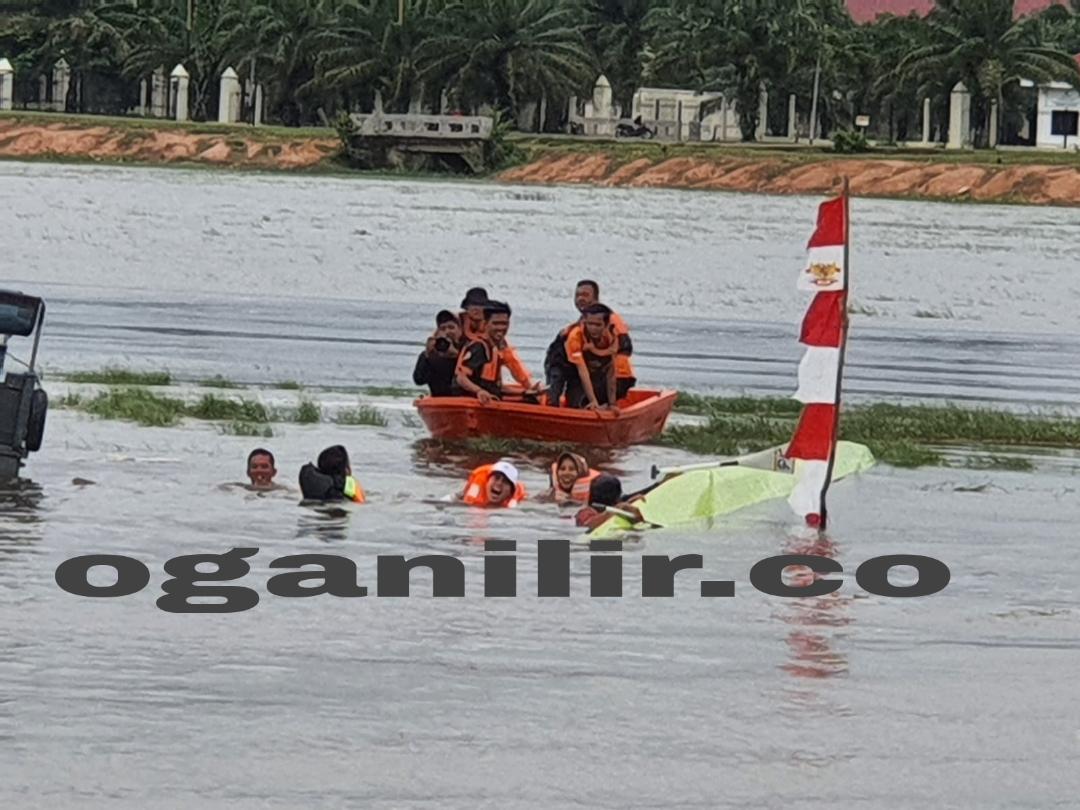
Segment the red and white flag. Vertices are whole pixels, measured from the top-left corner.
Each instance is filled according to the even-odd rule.
[[[825,501],[836,444],[844,346],[847,332],[846,303],[848,284],[845,243],[847,235],[847,197],[843,196],[824,203],[819,208],[817,227],[808,245],[808,262],[798,281],[798,288],[816,292],[803,321],[800,340],[807,348],[798,370],[798,389],[794,396],[805,405],[786,453],[787,458],[800,460],[796,466],[797,482],[789,501],[795,512],[812,524],[821,524],[825,511]]]

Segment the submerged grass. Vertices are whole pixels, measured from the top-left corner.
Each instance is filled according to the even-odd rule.
[[[147,390],[138,388],[116,388],[102,393],[92,399],[80,402],[75,405],[89,413],[103,418],[130,421],[146,426],[166,427],[176,425],[186,413],[186,405],[182,400],[161,396]]]
[[[203,387],[208,387],[224,389],[236,389],[242,386],[220,375],[215,376],[201,381],[200,384]]]
[[[1057,414],[1019,414],[983,408],[953,406],[878,404],[845,407],[839,438],[866,444],[881,461],[900,467],[946,465],[945,457],[931,445],[1080,448],[1080,420]],[[707,424],[672,426],[658,442],[694,453],[713,455],[737,455],[788,442],[802,405],[793,400],[709,397],[697,395],[681,395],[676,407],[681,411],[708,416]],[[1034,466],[1027,459],[1006,455],[975,456],[963,463],[972,468],[1026,470]]]
[[[276,383],[274,387],[281,390],[301,390],[302,386],[300,383],[294,380],[287,380]]]
[[[387,418],[378,409],[364,405],[360,405],[355,408],[342,410],[337,416],[335,420],[337,424],[353,426],[370,426],[385,427],[389,424]]]
[[[204,394],[198,402],[188,408],[186,415],[199,419],[221,421],[234,421],[256,423],[267,423],[271,421],[271,415],[267,408],[260,402],[244,398],[238,399],[226,398],[211,394]]]
[[[420,396],[424,393],[421,389],[397,386],[366,386],[359,389],[360,393],[370,396],[402,398],[415,398]]]
[[[229,435],[247,437],[272,438],[274,434],[270,425],[239,421],[234,421],[221,425],[220,430],[223,435]]]
[[[107,367],[97,371],[89,371],[75,372],[65,375],[64,379],[69,382],[109,385],[136,386],[169,386],[172,381],[170,373],[166,371],[148,372],[141,372],[115,367]]]
[[[293,421],[300,424],[310,424],[319,423],[322,418],[322,414],[321,409],[318,404],[308,399],[302,399],[293,413]]]

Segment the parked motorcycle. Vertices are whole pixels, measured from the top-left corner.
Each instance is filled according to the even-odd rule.
[[[644,125],[640,117],[636,117],[632,124],[622,123],[617,123],[615,130],[615,136],[618,138],[638,138],[651,139],[656,136],[657,130]]]

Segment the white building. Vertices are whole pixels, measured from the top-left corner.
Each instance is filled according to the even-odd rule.
[[[734,100],[727,100],[721,93],[699,93],[692,90],[659,88],[639,88],[632,98],[632,118],[641,117],[644,124],[657,129],[657,138],[688,141],[741,141],[741,132]]]
[[[1080,148],[1080,91],[1070,84],[1063,82],[1051,82],[1038,85],[1037,96],[1035,147],[1040,148],[1048,148],[1067,149]],[[1021,87],[1035,87],[1034,83],[1029,80],[1020,81]],[[1076,59],[1080,63],[1080,54]]]

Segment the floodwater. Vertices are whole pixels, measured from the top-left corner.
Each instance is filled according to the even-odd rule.
[[[1080,612],[1072,563],[1080,514],[1075,463],[1045,464],[1038,473],[880,467],[833,488],[829,537],[804,536],[782,502],[738,513],[706,533],[654,532],[624,550],[625,598],[588,598],[589,554],[571,555],[572,598],[537,599],[537,540],[573,537],[569,516],[539,503],[496,515],[430,502],[458,489],[471,460],[432,445],[407,410],[387,405],[388,427],[276,426],[272,440],[221,436],[211,423],[147,429],[55,410],[25,483],[0,493],[0,800],[16,808],[597,807],[1074,808],[1080,782],[1080,709],[1076,707]],[[698,390],[779,394],[792,388],[800,301],[792,287],[816,201],[692,193],[559,189],[0,164],[4,285],[46,294],[50,307],[41,360],[54,372],[114,365],[169,370],[189,381],[220,374],[253,385],[291,379],[332,387],[406,383],[432,314],[478,280],[520,306],[513,330],[527,361],[539,370],[542,347],[569,310],[569,288],[580,275],[596,276],[634,327],[642,380]],[[1080,215],[1064,210],[855,201],[856,301],[866,309],[852,332],[852,390],[868,395],[985,401],[1017,408],[1074,406],[1079,388],[1075,261]],[[431,599],[429,577],[415,576],[413,598],[275,598],[264,589],[273,559],[302,552],[346,555],[374,594],[377,555],[454,554],[466,567],[466,599]],[[284,483],[322,446],[340,441],[350,446],[370,504],[336,519],[298,508],[294,492],[261,497],[219,485],[240,478],[247,450],[263,442],[275,450]],[[244,582],[262,594],[258,607],[235,615],[170,615],[155,608],[169,557],[259,547]],[[844,565],[843,588],[829,597],[784,600],[754,592],[747,575],[755,561],[784,552],[829,555]],[[150,566],[151,584],[135,596],[91,601],[62,592],[52,578],[62,560],[85,553],[129,554]],[[857,565],[880,554],[923,554],[948,563],[953,581],[940,595],[907,601],[869,595],[854,582]],[[683,573],[676,599],[640,598],[642,554],[702,554],[704,571]],[[483,599],[483,539],[518,541],[518,599]],[[597,462],[643,484],[650,464],[684,461],[679,452],[643,446],[602,456]],[[735,579],[735,599],[698,599],[697,579]],[[541,490],[545,459],[521,457],[527,487]]]

